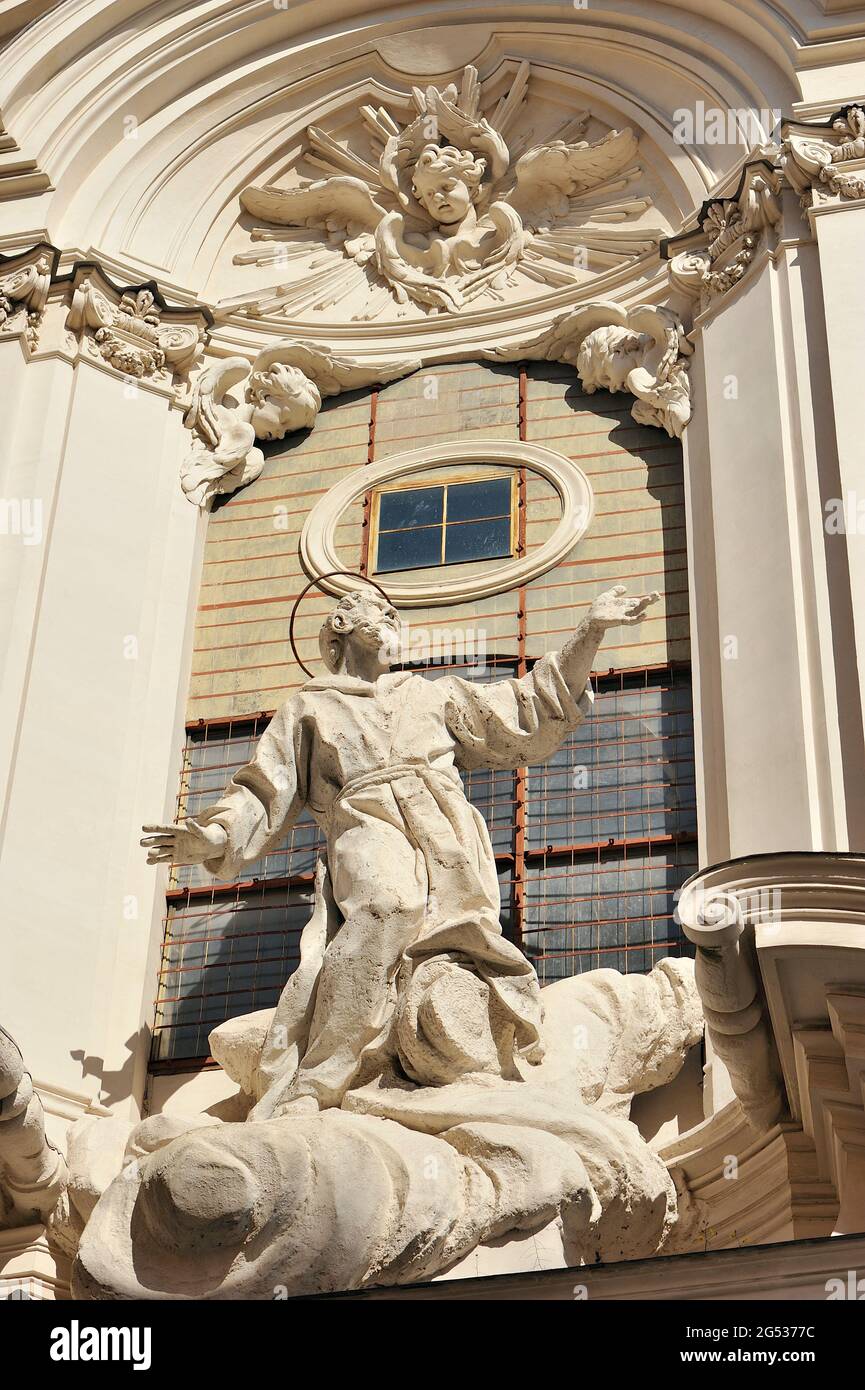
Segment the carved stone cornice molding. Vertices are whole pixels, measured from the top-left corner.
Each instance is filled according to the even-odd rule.
[[[96,262],[76,260],[67,271],[62,270],[60,250],[46,242],[12,255],[0,255],[0,335],[20,337],[28,357],[52,355],[74,360],[81,356],[121,374],[172,392],[195,365],[214,316],[204,305],[169,306],[155,281],[134,285],[116,284]]]
[[[670,262],[670,278],[673,286],[698,302],[700,311],[708,308],[713,300],[729,291],[743,279],[767,233],[780,222],[782,175],[775,162],[777,152],[771,152],[744,166],[737,190],[731,197],[708,200],[701,208],[696,229],[662,241],[661,256]]]
[[[865,857],[853,854],[783,853],[748,857],[712,867],[694,876],[682,889],[677,913],[687,935],[697,947],[696,978],[713,1044],[728,1069],[734,1090],[752,1126],[761,1130],[787,1112],[816,1146],[819,1179],[833,1183],[841,1199],[841,1229],[854,1229],[850,1207],[862,1185],[847,1180],[852,1166],[865,1162]]]
[[[46,244],[40,244],[17,256],[0,256],[0,334],[22,334],[30,350],[35,348],[57,262],[57,254],[54,248]]]
[[[840,1206],[833,1182],[819,1174],[815,1145],[799,1125],[786,1121],[756,1133],[736,1100],[667,1144],[659,1151],[674,1178],[684,1219],[673,1230],[664,1254],[757,1245],[783,1240],[812,1238],[832,1234]]]
[[[0,114],[0,199],[45,192],[51,187],[50,179],[34,158],[28,156],[20,147],[12,133],[6,127]]]
[[[207,310],[168,307],[154,281],[130,287],[117,287],[96,264],[77,263],[70,276],[72,294],[66,326],[87,354],[97,357],[128,377],[168,380],[188,373],[198,357],[211,317]]]
[[[865,102],[843,106],[827,123],[820,125],[789,121],[783,124],[782,164],[788,181],[799,194],[804,211],[826,204],[865,198]]]

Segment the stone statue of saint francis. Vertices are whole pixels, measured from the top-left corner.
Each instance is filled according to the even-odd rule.
[[[499,1025],[501,1074],[508,1075],[508,1050],[532,1062],[540,1057],[541,1002],[537,974],[518,948],[501,935],[499,882],[487,826],[466,797],[459,771],[515,768],[546,761],[591,711],[590,673],[607,627],[638,623],[658,594],[629,598],[620,585],[599,596],[560,652],[544,655],[525,676],[476,685],[451,674],[435,681],[389,667],[399,647],[400,621],[395,608],[375,591],[352,592],[340,600],[320,630],[320,649],[328,673],[307,682],[278,709],[249,763],[234,775],[217,803],[180,824],[144,826],[148,863],[201,863],[216,877],[229,881],[280,844],[305,805],[325,834],[326,854],[317,877],[316,906],[301,943],[301,964],[284,989],[262,1057],[260,1098],[252,1119],[338,1107],[347,1091],[382,1073],[382,1058],[400,1051],[391,1043],[409,980],[425,964],[455,963],[487,985]],[[403,1072],[416,1081],[433,1080],[408,1062],[402,1050]]]

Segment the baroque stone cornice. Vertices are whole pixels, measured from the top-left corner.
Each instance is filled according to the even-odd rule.
[[[816,1146],[819,1175],[837,1188],[844,1212],[847,1155],[865,1150],[865,889],[865,857],[857,854],[793,852],[750,856],[713,866],[692,877],[681,890],[677,913],[687,936],[697,946],[696,978],[712,1043],[729,1070],[732,1086],[752,1126],[761,1131],[787,1111]]]
[[[746,274],[767,234],[780,223],[782,210],[780,196],[783,183],[776,147],[769,147],[743,166],[737,189],[730,196],[706,200],[697,215],[697,228],[661,242],[661,257],[669,262],[671,284],[696,302],[701,312],[740,282]]]
[[[96,261],[75,260],[70,269],[61,273],[61,252],[45,241],[14,255],[0,255],[0,334],[21,336],[28,356],[52,353],[73,358],[84,356],[123,375],[171,390],[187,375],[196,362],[214,316],[204,305],[170,306],[154,281],[126,285],[116,283]],[[54,320],[48,323],[49,310]]]
[[[35,159],[27,155],[20,147],[14,136],[5,126],[0,113],[0,199],[45,192],[51,187],[50,179]]]
[[[788,181],[798,193],[804,212],[828,203],[865,198],[865,101],[844,105],[825,123],[817,124],[789,121],[782,123],[782,164]]]

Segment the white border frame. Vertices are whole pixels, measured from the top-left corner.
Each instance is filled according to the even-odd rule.
[[[307,573],[314,579],[342,567],[335,545],[335,529],[344,511],[367,492],[386,483],[434,468],[471,464],[505,465],[512,468],[523,467],[552,483],[562,503],[562,516],[552,536],[536,552],[518,559],[511,559],[473,575],[415,583],[398,583],[386,585],[391,602],[404,607],[437,607],[484,598],[514,589],[543,574],[562,561],[587,531],[594,515],[594,497],[588,477],[575,461],[537,444],[478,438],[472,440],[438,444],[391,456],[380,463],[364,466],[326,492],[309,513],[300,538],[300,556]],[[358,581],[336,577],[322,581],[322,588],[339,597],[356,588]]]

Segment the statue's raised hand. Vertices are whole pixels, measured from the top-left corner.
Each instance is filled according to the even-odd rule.
[[[656,591],[640,596],[628,597],[625,586],[618,585],[597,597],[591,605],[588,616],[589,622],[603,628],[618,625],[628,625],[640,622],[649,606],[659,600],[660,594]]]
[[[165,825],[146,825],[142,827],[145,834],[139,843],[148,850],[147,864],[168,863],[193,864],[216,858],[220,855],[227,841],[227,835],[223,826],[217,823],[201,826],[194,819],[186,819],[181,824]]]

